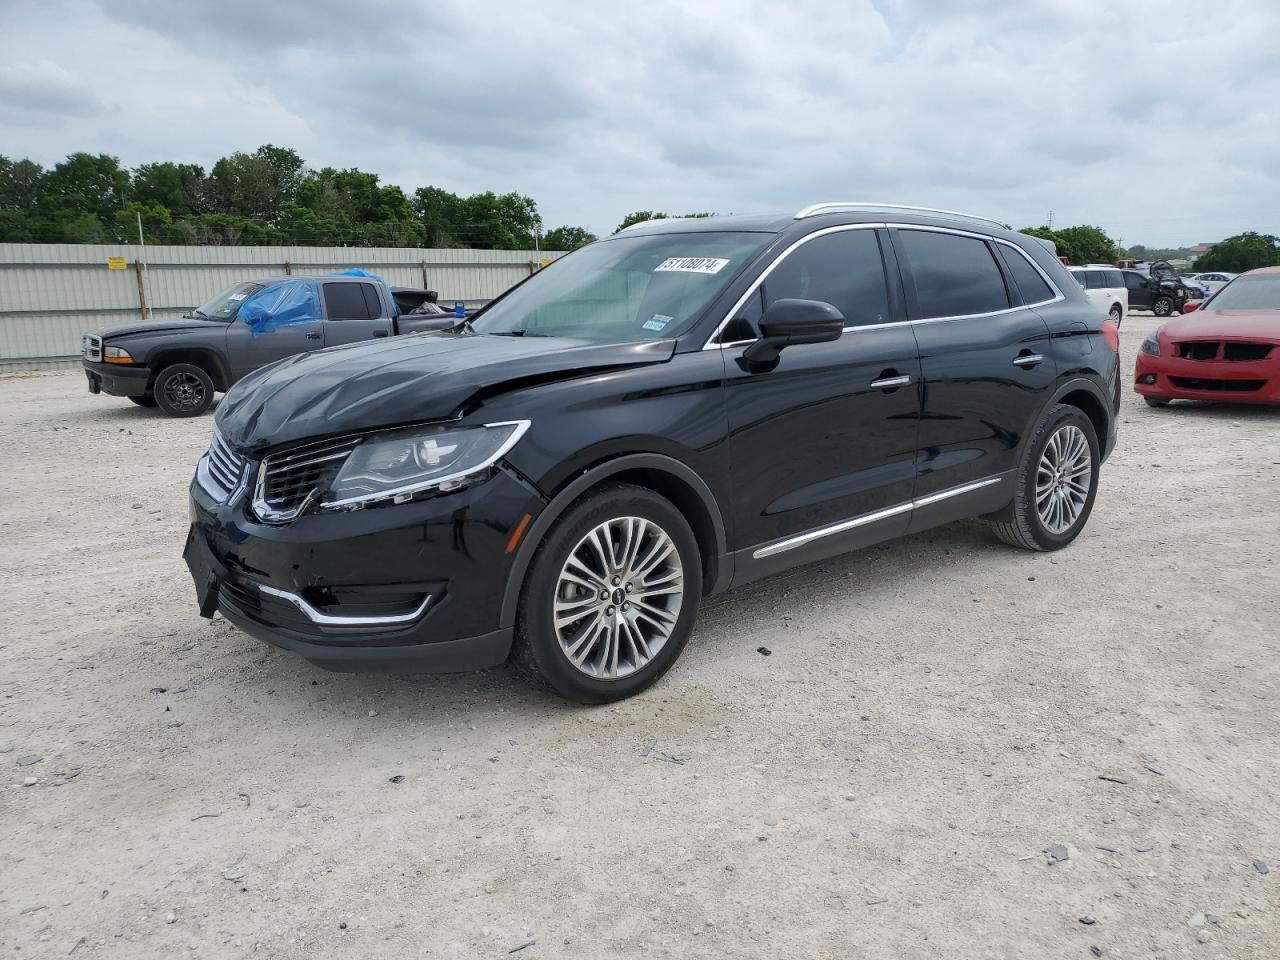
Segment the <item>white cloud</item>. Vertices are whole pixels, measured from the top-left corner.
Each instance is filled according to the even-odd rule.
[[[229,0],[113,4],[59,0],[9,17],[10,59],[0,76],[4,152],[50,163],[73,150],[109,151],[129,164],[168,158],[211,164],[219,156],[267,142],[293,146],[313,165],[358,166],[409,189],[430,183],[461,192],[516,189],[536,197],[548,225],[573,222],[606,232],[630,209],[741,212],[795,208],[817,199],[875,199],[971,210],[1022,225],[1042,222],[1051,208],[1058,223],[1095,222],[1129,242],[1190,243],[1248,229],[1280,230],[1267,216],[1280,209],[1280,60],[1272,54],[1280,10],[1271,0],[1224,0],[1208,12],[1200,4],[1130,0],[951,3],[933,0],[833,3],[665,2],[614,6],[545,0],[537,4],[384,0],[357,8],[332,0],[291,5]]]

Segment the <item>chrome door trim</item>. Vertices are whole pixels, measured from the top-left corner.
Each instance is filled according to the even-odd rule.
[[[755,338],[722,343],[714,342],[718,336],[773,270],[797,248],[812,239],[832,233],[848,230],[885,228],[915,230],[954,234],[1001,244],[1012,249],[1032,266],[1055,294],[1052,298],[1036,302],[983,313],[885,322],[887,323],[844,326],[844,333],[912,325],[999,316],[1050,305],[1066,299],[1060,288],[1046,272],[1015,243],[998,237],[972,231],[938,226],[885,222],[837,225],[810,233],[792,243],[756,278],[714,329],[701,350],[722,350],[755,342]]]
[[[752,559],[761,559],[798,548],[814,541],[904,513],[919,508],[972,492],[1003,481],[1006,476],[998,475],[943,490],[930,495],[805,532],[756,548],[752,553]]]
[[[402,614],[355,616],[341,616],[324,613],[313,606],[302,596],[263,584],[256,584],[260,592],[282,599],[291,604],[306,616],[308,620],[320,626],[339,627],[385,627],[409,624],[419,619],[425,612],[432,599],[430,594],[426,595],[419,605],[412,610]]]

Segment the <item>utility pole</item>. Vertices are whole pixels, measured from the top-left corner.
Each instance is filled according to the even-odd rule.
[[[140,254],[139,258],[142,266],[142,271],[140,280],[146,292],[149,293],[149,275],[147,271],[145,256],[145,243],[140,212],[136,213],[140,250]],[[144,305],[143,309],[144,319],[149,319],[150,307]]]
[[[1049,209],[1047,227],[1050,230],[1052,230],[1053,224],[1053,210]]]

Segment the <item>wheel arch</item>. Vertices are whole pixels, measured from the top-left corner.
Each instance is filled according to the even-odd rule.
[[[727,549],[727,539],[722,513],[711,489],[694,470],[679,460],[661,454],[639,453],[625,455],[596,464],[563,485],[533,523],[517,550],[504,591],[500,620],[503,629],[514,625],[522,587],[535,555],[553,524],[582,496],[605,482],[628,482],[648,488],[670,500],[685,517],[693,531],[702,555],[704,595],[724,589],[732,579],[732,562]]]
[[[149,390],[154,387],[155,379],[164,368],[176,363],[187,363],[200,367],[213,379],[215,389],[220,392],[225,392],[230,386],[230,373],[224,358],[213,348],[174,347],[160,350],[148,357],[147,362],[150,371]]]
[[[1094,427],[1100,448],[1104,451],[1104,457],[1109,453],[1107,446],[1113,415],[1100,387],[1092,381],[1084,378],[1077,378],[1068,381],[1058,387],[1050,401],[1040,413],[1041,418],[1045,411],[1057,404],[1066,404],[1077,407],[1087,416]]]

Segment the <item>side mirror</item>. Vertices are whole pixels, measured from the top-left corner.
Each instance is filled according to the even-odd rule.
[[[776,361],[781,350],[790,345],[828,342],[840,339],[846,320],[837,308],[826,302],[801,299],[779,299],[769,307],[760,321],[761,336],[744,351],[743,358],[753,363],[770,363]]]
[[[1191,300],[1184,303],[1182,311],[1185,314],[1194,312],[1200,309],[1203,305],[1205,301],[1203,300]]]

